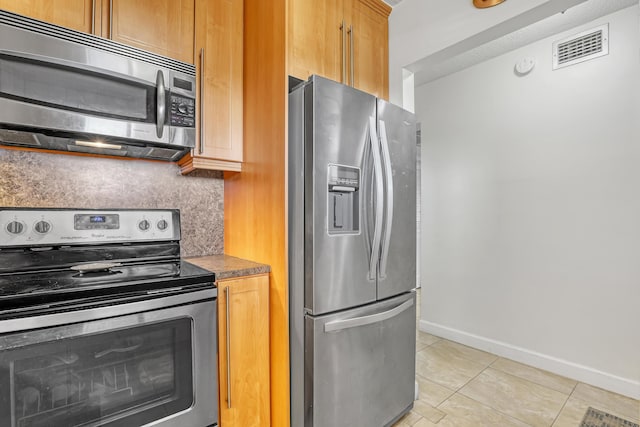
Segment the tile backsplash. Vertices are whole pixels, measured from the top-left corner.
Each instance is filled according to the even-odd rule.
[[[182,230],[182,256],[193,256],[219,254],[223,253],[223,198],[224,184],[221,172],[197,171],[182,177],[176,164],[138,160],[122,160],[0,149],[0,206],[11,207],[105,208],[159,208],[180,209]]]

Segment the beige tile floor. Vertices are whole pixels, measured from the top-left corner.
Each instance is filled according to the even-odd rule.
[[[412,411],[396,423],[394,427],[419,427],[438,426],[442,427],[491,426],[533,426],[578,427],[585,413],[590,406],[640,424],[640,401],[623,396],[503,358],[425,333],[417,332],[416,379],[419,384],[420,393]]]

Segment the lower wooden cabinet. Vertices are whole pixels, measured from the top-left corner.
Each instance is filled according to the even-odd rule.
[[[220,427],[264,427],[270,425],[270,389],[269,320],[269,275],[266,274],[218,281],[219,383]]]

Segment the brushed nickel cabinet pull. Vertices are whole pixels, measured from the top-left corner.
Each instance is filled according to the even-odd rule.
[[[341,32],[342,36],[342,78],[341,82],[343,83],[347,83],[346,80],[346,32],[345,21],[343,20],[340,27]]]
[[[113,0],[109,0],[109,39],[112,39],[113,41]]]
[[[231,409],[231,383],[230,360],[230,306],[229,287],[227,286],[224,291],[225,292],[226,306],[226,359],[227,381],[227,407]]]
[[[96,13],[95,12],[96,4],[96,0],[93,0],[92,3],[92,7],[91,34],[95,34],[95,17]]]
[[[353,25],[350,25],[349,31],[350,39],[350,76],[351,86],[353,87],[355,86],[354,77],[354,32]]]
[[[205,103],[204,102],[205,80],[205,49],[201,47],[200,54],[200,98],[199,102],[200,110],[200,127],[199,150],[199,154],[202,155],[204,151],[205,133],[204,107]]]

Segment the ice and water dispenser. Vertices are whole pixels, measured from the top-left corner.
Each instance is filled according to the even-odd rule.
[[[360,203],[360,169],[355,167],[330,164],[328,168],[328,232],[330,235],[349,234],[358,234],[360,229],[359,219]]]

